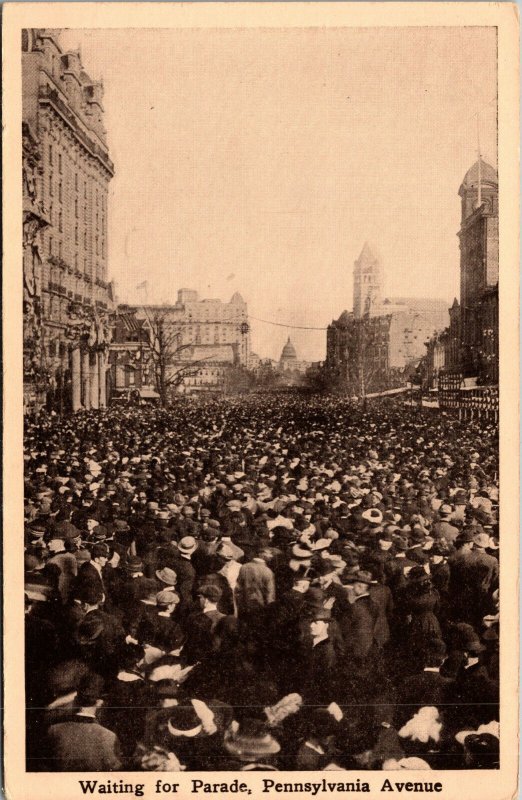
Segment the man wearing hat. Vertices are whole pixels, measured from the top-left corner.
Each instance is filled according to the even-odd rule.
[[[218,622],[226,616],[217,609],[222,594],[221,589],[215,583],[207,582],[198,587],[197,594],[200,608],[189,615],[184,626],[187,639],[183,648],[182,655],[184,663],[193,665],[208,658],[213,648],[213,634]]]
[[[450,571],[449,593],[451,598],[451,605],[450,612],[454,620],[472,623],[475,617],[473,605],[477,593],[476,580],[476,574],[473,569],[473,557],[472,552],[474,545],[475,531],[469,527],[464,529],[455,541],[456,552],[447,558]]]
[[[191,558],[197,547],[197,540],[191,536],[184,536],[178,543],[178,556],[172,562],[172,567],[176,573],[177,577],[177,591],[183,604],[188,604],[192,598],[192,593],[196,575],[195,570],[191,562]]]
[[[306,611],[309,622],[309,633],[304,642],[301,657],[302,666],[299,691],[302,695],[305,703],[311,705],[327,705],[339,698],[339,670],[340,664],[334,643],[330,637],[329,629],[332,621],[331,610],[325,606],[322,592],[317,596],[310,596],[310,589],[306,601]]]
[[[156,594],[156,607],[147,614],[143,615],[137,630],[136,637],[139,643],[143,645],[148,645],[167,653],[177,649],[183,644],[184,636],[180,626],[174,618],[176,609],[179,603],[179,596],[171,590],[165,589]]]
[[[109,547],[104,542],[94,544],[91,549],[91,560],[82,564],[79,568],[75,585],[81,585],[90,584],[96,586],[99,592],[107,597],[108,593],[107,584],[110,584],[110,576],[109,573],[112,568],[108,567],[108,562],[110,555]]]
[[[458,671],[449,696],[449,702],[455,705],[453,711],[456,720],[453,724],[466,728],[475,729],[480,725],[499,719],[499,686],[497,681],[492,679],[482,661],[482,656],[486,649],[474,629],[470,625],[462,626],[462,646],[465,658]]]
[[[439,708],[443,712],[449,700],[453,682],[449,677],[441,675],[440,669],[446,657],[446,646],[443,640],[434,638],[424,652],[423,665],[422,671],[405,677],[399,687],[398,692],[398,701],[396,709],[395,727],[398,730],[424,706],[433,706]]]
[[[58,579],[58,589],[63,605],[68,602],[70,591],[78,572],[78,563],[74,554],[70,550],[75,549],[70,536],[79,533],[73,526],[69,526],[74,529],[61,534],[61,536],[56,535],[48,544],[49,551],[53,555],[48,559],[47,564],[55,567],[59,570]],[[67,540],[64,537],[69,536]]]
[[[63,772],[71,771],[78,772],[116,771],[123,767],[118,753],[120,746],[115,733],[104,727],[97,720],[97,715],[103,703],[103,680],[97,675],[88,674],[81,681],[76,700],[76,710],[68,719],[51,725],[47,734],[44,750],[47,755],[46,761],[48,770]]]
[[[459,534],[459,530],[456,526],[452,525],[450,521],[453,511],[452,507],[444,502],[438,510],[439,520],[433,524],[432,531],[434,538],[438,539],[441,538],[445,539],[450,545],[454,544],[456,539]]]
[[[250,561],[242,565],[240,569],[235,590],[235,600],[238,611],[238,616],[248,616],[266,607],[275,600],[275,581],[273,573],[266,563],[264,555],[265,549],[260,546],[256,553]]]
[[[380,611],[370,596],[370,587],[372,583],[372,576],[368,571],[358,570],[344,577],[343,582],[350,587],[351,612],[342,627],[342,631],[346,648],[345,663],[348,669],[351,661],[358,679],[362,681],[367,679],[371,670],[375,668],[375,660],[380,652],[376,636],[376,630]]]

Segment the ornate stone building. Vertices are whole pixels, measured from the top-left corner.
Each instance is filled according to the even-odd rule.
[[[360,318],[345,310],[337,320],[332,321],[327,330],[327,351],[325,365],[325,373],[331,388],[342,390],[354,395],[362,396],[375,391],[380,391],[390,388],[393,384],[389,362],[391,316],[365,317]]]
[[[109,313],[113,307],[112,289],[107,276],[107,209],[108,187],[115,170],[109,156],[103,120],[103,85],[89,77],[77,52],[62,51],[58,31],[46,29],[24,30],[22,35],[24,230],[24,393],[28,409],[40,407],[45,400],[49,406],[61,411],[101,407],[106,403],[107,353],[110,336]]]
[[[498,300],[499,254],[498,183],[497,171],[480,158],[467,172],[459,189],[461,200],[461,227],[459,232],[460,256],[460,313],[461,371],[465,377],[476,377],[480,384],[498,383]]]
[[[427,371],[436,377],[440,374],[459,376],[468,384],[491,386],[498,384],[499,366],[499,317],[498,294],[499,264],[498,191],[498,179],[496,170],[480,158],[467,172],[459,189],[461,200],[461,225],[459,233],[460,257],[460,303],[455,299],[449,311],[450,323],[445,338],[444,369],[439,369],[436,376],[434,360],[436,350],[434,341],[429,341],[427,356]]]
[[[170,305],[146,305],[128,308],[144,318],[149,329],[158,371],[158,388],[169,388],[168,395],[174,391],[195,394],[210,392],[217,394],[226,390],[230,382],[249,367],[250,353],[250,333],[247,305],[239,293],[235,292],[229,302],[225,303],[218,299],[200,299],[196,291],[189,289],[179,289],[177,303]]]
[[[448,324],[448,311],[446,302],[437,299],[399,297],[382,299],[382,267],[380,261],[366,241],[354,267],[354,305],[353,314],[346,311],[327,328],[327,354],[325,369],[333,385],[339,384],[355,394],[380,391],[405,385],[412,371],[425,353],[425,343],[435,333],[443,330]]]

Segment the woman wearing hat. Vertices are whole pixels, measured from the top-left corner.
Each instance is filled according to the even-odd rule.
[[[239,726],[234,722],[224,740],[224,749],[229,755],[229,761],[219,768],[233,771],[272,770],[277,769],[277,755],[282,748],[270,732],[266,724],[261,719],[245,718]]]
[[[408,582],[402,595],[401,602],[403,610],[409,620],[404,631],[404,647],[405,669],[409,672],[413,673],[422,669],[426,652],[432,641],[443,639],[437,614],[440,608],[440,597],[424,567],[417,565],[408,573]]]

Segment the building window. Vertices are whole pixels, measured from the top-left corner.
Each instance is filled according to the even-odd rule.
[[[129,368],[128,376],[129,386],[134,386],[135,384],[135,370],[131,368]]]
[[[61,260],[62,256],[62,243],[60,240],[58,243],[58,256]]]
[[[62,202],[63,196],[63,191],[62,182],[60,179],[58,186],[58,198],[60,202]]]
[[[62,172],[62,155],[60,152],[58,155],[58,168],[60,175]]]
[[[78,226],[76,223],[75,228],[75,244],[78,244],[79,237],[78,232]]]
[[[74,202],[75,216],[77,219],[78,217],[78,199],[76,198]]]
[[[53,164],[53,148],[51,143],[49,146],[49,165],[52,166]]]
[[[75,173],[74,177],[74,181],[75,187],[76,192],[78,192],[79,181],[78,180],[78,173]],[[77,200],[76,203],[77,204]],[[77,209],[77,205],[76,206]]]
[[[99,239],[98,235],[96,235],[95,239],[96,251],[97,256],[99,253]]]
[[[49,177],[49,194],[52,198],[53,194],[53,183],[52,174],[50,174]]]
[[[63,232],[63,216],[61,210],[59,213],[59,232]]]
[[[84,185],[84,199],[87,199],[87,183],[85,180]]]
[[[86,249],[87,245],[87,232],[85,229],[84,234],[84,246]]]
[[[53,253],[53,236],[49,237],[49,255],[52,255]]]
[[[78,268],[78,253],[75,253],[74,260],[74,264],[76,271]]]

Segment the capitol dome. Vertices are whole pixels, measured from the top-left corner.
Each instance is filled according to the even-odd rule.
[[[290,339],[289,336],[287,342],[283,348],[281,355],[281,361],[297,361],[297,354],[295,348]]]

